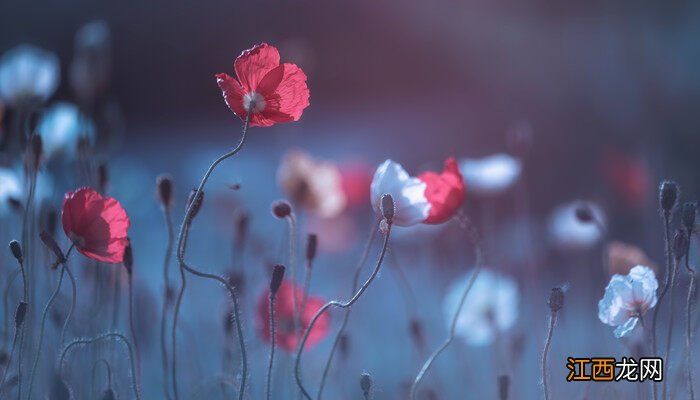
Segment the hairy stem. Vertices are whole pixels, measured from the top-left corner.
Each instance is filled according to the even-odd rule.
[[[164,285],[163,303],[162,308],[160,334],[162,368],[164,376],[163,380],[165,397],[169,400],[171,398],[168,383],[168,357],[166,341],[166,332],[168,305],[168,291],[170,287],[169,274],[169,270],[174,238],[174,232],[171,214],[168,207],[162,207],[167,229],[167,243],[163,266]]]
[[[128,350],[132,373],[131,376],[134,393],[137,400],[141,400],[140,389],[138,385],[132,346],[129,340],[123,334],[116,332],[107,332],[91,338],[83,339],[75,339],[66,346],[62,352],[59,361],[59,371],[62,373],[64,367],[67,354],[73,347],[83,344],[90,344],[109,338],[115,338],[122,341],[127,346]]]
[[[347,308],[351,307],[362,295],[376,277],[381,267],[387,248],[392,226],[390,221],[387,226],[387,231],[385,235],[381,251],[377,262],[374,269],[369,277],[355,294],[347,302],[331,301],[327,303],[317,311],[313,318],[306,329],[303,337],[298,347],[295,363],[294,373],[297,384],[303,395],[307,400],[311,400],[311,396],[305,388],[302,381],[300,372],[301,356],[306,342],[311,331],[323,313],[332,307]]]
[[[107,389],[112,390],[112,372],[111,367],[108,361],[104,358],[100,358],[94,363],[92,368],[91,393],[94,398],[95,394],[95,382],[97,367],[101,363],[105,365],[107,374]]]
[[[274,306],[275,298],[275,294],[271,292],[269,298],[270,329],[271,339],[271,343],[269,360],[267,372],[266,385],[266,399],[269,400],[271,399],[271,385],[273,369],[273,365],[274,359],[276,334],[275,325]]]
[[[552,338],[557,319],[558,313],[553,311],[550,317],[550,322],[549,327],[542,358],[542,371],[544,392],[545,396],[545,400],[551,399],[551,394],[549,385],[548,374],[548,359],[549,353],[551,346]]]
[[[71,284],[71,291],[72,289],[71,298],[71,305],[68,313],[63,325],[61,333],[60,340],[61,346],[65,341],[65,335],[67,328],[70,323],[73,314],[76,306],[76,298],[77,294],[75,277],[70,269],[66,263],[65,269],[68,274]]]

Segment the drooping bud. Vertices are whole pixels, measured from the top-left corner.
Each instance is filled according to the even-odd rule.
[[[157,177],[157,194],[158,198],[162,205],[166,208],[170,208],[172,204],[173,198],[173,180],[171,176],[163,174]]]
[[[316,255],[317,249],[318,238],[317,235],[312,233],[308,235],[307,239],[306,254],[306,259],[310,262],[314,260]]]
[[[27,310],[27,303],[22,301],[18,305],[15,315],[15,325],[18,330],[22,325],[25,319]]]
[[[674,237],[673,244],[673,250],[674,256],[677,261],[681,260],[686,254],[688,249],[688,245],[689,243],[687,235],[684,230],[678,229]]]
[[[659,191],[659,203],[662,210],[666,213],[670,213],[676,205],[678,197],[679,191],[678,186],[675,182],[671,181],[664,181],[660,184]]]
[[[54,264],[53,268],[56,268],[60,263],[65,261],[65,257],[63,252],[60,247],[55,240],[54,237],[44,230],[40,233],[40,237],[45,246],[54,253],[57,259],[55,264]]]
[[[12,240],[9,244],[10,249],[12,254],[21,265],[23,262],[23,254],[22,249],[20,243],[16,240]]]
[[[371,377],[369,373],[365,372],[361,374],[360,381],[360,386],[363,393],[364,399],[369,400],[370,396],[370,392],[372,387],[372,381]]]
[[[133,252],[132,245],[130,239],[127,239],[128,243],[124,250],[123,260],[123,264],[129,275],[130,276],[132,275],[133,269]]]
[[[109,180],[109,173],[107,163],[105,160],[101,160],[97,167],[97,176],[98,188],[101,194],[105,194],[106,192]]]
[[[392,223],[395,212],[395,205],[392,196],[388,194],[384,194],[381,198],[381,211],[382,215],[386,221],[390,224]]]
[[[272,276],[270,284],[270,292],[271,296],[275,296],[282,283],[284,277],[285,271],[285,266],[277,264],[273,268]]]
[[[695,202],[687,202],[683,204],[682,215],[682,222],[687,232],[692,232],[694,228],[695,224],[696,215],[697,207]]]
[[[196,200],[194,197],[198,191],[196,189],[192,189],[187,200],[187,209],[192,205],[191,217],[189,218],[194,219],[199,212],[201,208],[204,198],[204,190],[200,191]]]
[[[272,207],[272,212],[274,216],[280,219],[283,219],[291,215],[292,211],[291,205],[287,201],[282,200],[273,202]]]
[[[552,312],[552,313],[556,313],[563,307],[564,301],[564,291],[561,286],[552,288],[548,302],[548,304]]]
[[[510,376],[506,374],[498,375],[498,392],[499,400],[506,400],[509,398],[510,382]]]

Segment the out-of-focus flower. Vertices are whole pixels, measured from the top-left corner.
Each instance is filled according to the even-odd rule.
[[[592,203],[588,202],[575,201],[558,207],[552,212],[549,222],[549,232],[552,242],[558,247],[565,250],[572,250],[585,249],[590,247],[597,243],[601,238],[604,232],[601,231],[601,226],[605,226],[605,217],[603,212],[600,207]],[[577,210],[579,210],[583,204],[589,210],[596,222],[585,222],[580,220],[577,215]]]
[[[417,177],[411,177],[401,165],[391,160],[387,160],[379,166],[375,172],[370,189],[372,205],[376,212],[381,214],[381,198],[384,193],[392,196],[395,206],[394,224],[401,226],[410,226],[418,223],[437,224],[447,221],[455,214],[463,202],[465,194],[464,183],[458,169],[456,162],[452,157],[445,162],[445,168],[441,174],[430,171],[424,173]]]
[[[316,313],[325,303],[321,297],[308,296],[306,302],[305,309],[300,311],[299,331],[295,332],[293,296],[296,295],[296,303],[300,306],[304,296],[304,291],[299,287],[295,287],[291,281],[284,280],[277,292],[275,300],[276,341],[282,349],[291,352],[297,349],[297,336],[302,336]],[[260,295],[257,307],[257,325],[259,336],[266,342],[270,341],[269,287]],[[330,326],[330,317],[329,313],[324,313],[316,322],[308,337],[304,349],[307,350],[319,342],[327,336]]]
[[[503,153],[477,159],[469,158],[462,158],[459,163],[459,168],[468,188],[477,195],[486,196],[492,196],[500,194],[509,189],[518,179],[522,170],[522,166],[521,161],[506,154]]]
[[[37,127],[37,130],[43,141],[43,147],[45,155],[50,159],[57,158],[74,159],[77,153],[78,143],[81,138],[86,138],[88,142],[94,141],[95,135],[94,125],[86,116],[82,114],[77,106],[73,104],[65,102],[58,102],[50,107],[42,116]]]
[[[250,119],[250,126],[270,126],[278,123],[295,121],[299,120],[304,110],[309,104],[309,90],[306,83],[307,76],[296,64],[286,63],[280,64],[280,56],[278,50],[273,46],[263,43],[245,51],[235,60],[234,67],[238,80],[222,72],[216,75],[218,85],[222,89],[225,100],[230,109],[242,120],[246,119],[248,112],[252,112]]]
[[[19,175],[9,168],[0,167],[0,215],[6,214],[10,209],[9,203],[10,199],[21,200],[22,196],[22,184]]]
[[[656,305],[657,299],[656,291],[658,287],[658,283],[654,273],[649,267],[638,265],[631,269],[627,275],[614,274],[605,290],[604,297],[598,302],[598,318],[605,324],[616,327],[614,335],[618,338],[628,335],[636,326],[639,320],[648,310]]]
[[[334,254],[343,253],[350,250],[357,244],[359,237],[358,227],[355,219],[346,214],[343,214],[333,219],[313,218],[309,218],[305,220],[306,224],[304,231],[316,233],[319,237],[318,246],[321,252]]]
[[[8,105],[17,106],[38,101],[44,103],[55,91],[59,82],[59,60],[54,54],[42,49],[29,45],[19,45],[5,53],[0,60],[0,96]]]
[[[71,64],[69,78],[72,89],[82,103],[90,103],[107,88],[111,73],[111,35],[109,27],[105,21],[92,21],[81,27],[76,34],[74,48],[74,58]]]
[[[482,268],[465,300],[457,320],[455,333],[468,344],[474,346],[484,346],[490,344],[498,333],[506,331],[512,327],[517,320],[518,312],[519,294],[517,284],[512,278],[497,273],[486,268]],[[451,285],[444,300],[443,309],[446,322],[449,329],[463,293],[474,271],[471,271]]]
[[[616,150],[610,150],[603,153],[600,162],[600,169],[604,179],[611,189],[628,205],[637,208],[643,207],[647,202],[650,193],[653,193],[650,173],[647,165],[637,158]]]
[[[338,215],[345,209],[346,201],[342,186],[341,175],[336,165],[330,162],[315,160],[308,154],[300,150],[290,150],[284,156],[277,172],[277,178],[278,184],[284,193],[291,199],[293,203],[322,218],[332,218]]]
[[[618,241],[613,241],[608,245],[607,250],[608,269],[610,274],[627,274],[634,267],[638,265],[643,265],[648,266],[654,271],[656,271],[656,265],[651,261],[643,250],[638,247]]]
[[[104,197],[91,188],[84,187],[65,195],[62,213],[62,223],[65,234],[82,254],[96,260],[109,263],[119,263],[123,261],[125,248],[129,244],[128,237],[128,230],[130,223],[128,216],[118,201],[110,197]]]
[[[341,183],[348,207],[355,207],[365,205],[366,200],[370,192],[370,187],[372,180],[372,168],[364,162],[356,161],[339,165],[341,177]]]

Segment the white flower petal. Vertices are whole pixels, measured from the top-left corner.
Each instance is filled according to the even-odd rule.
[[[460,171],[463,177],[469,192],[487,196],[500,194],[509,188],[516,182],[522,171],[522,165],[519,160],[508,155],[502,153],[482,158],[476,159],[467,158],[460,160]]]
[[[619,326],[614,330],[614,334],[616,338],[620,338],[626,336],[636,327],[637,323],[640,320],[637,318],[629,318],[625,323]]]
[[[602,232],[597,223],[589,222],[581,222],[576,215],[576,209],[581,206],[581,202],[576,201],[557,207],[552,213],[549,220],[549,234],[554,244],[561,248],[568,249],[583,249],[588,248],[597,243],[602,236]],[[595,217],[601,224],[605,224],[605,217],[601,209],[597,205],[590,203],[586,203],[587,207],[591,210]]]
[[[93,124],[87,117],[82,114],[77,106],[73,104],[65,102],[58,102],[49,108],[42,116],[37,127],[37,131],[42,138],[44,153],[50,158],[59,158],[74,159],[77,152],[77,143],[81,137],[86,137],[93,143],[95,139],[95,130]]]
[[[391,160],[387,160],[379,166],[375,172],[370,190],[372,205],[376,213],[381,213],[380,206],[382,195],[387,194],[391,195],[394,201],[395,207],[395,211],[394,224],[401,226],[407,226],[414,225],[423,221],[427,218],[429,214],[430,206],[424,193],[426,185],[417,178],[410,176],[401,165]]]
[[[34,100],[46,101],[56,90],[59,80],[59,62],[57,57],[52,53],[30,45],[20,45],[6,52],[0,60],[0,97],[10,105],[16,105],[23,102]]]

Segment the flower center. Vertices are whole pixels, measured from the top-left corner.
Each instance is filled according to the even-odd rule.
[[[266,107],[266,101],[262,95],[254,91],[247,93],[243,96],[243,106],[246,112],[259,113],[263,111]]]

